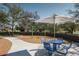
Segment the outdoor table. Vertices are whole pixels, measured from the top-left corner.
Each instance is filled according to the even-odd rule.
[[[49,40],[48,43],[52,43],[53,45],[53,52],[56,51],[57,51],[57,45],[63,44],[65,42],[61,39],[56,39],[52,40]]]

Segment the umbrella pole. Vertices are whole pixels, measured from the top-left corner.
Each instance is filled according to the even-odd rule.
[[[54,24],[54,39],[55,37],[55,22]]]
[[[47,36],[47,32],[46,31],[48,28],[47,29],[48,25],[47,23],[45,30],[46,28],[45,32],[45,36]]]
[[[32,27],[32,41],[33,39],[33,25]]]
[[[54,39],[55,37],[55,18],[54,20]]]
[[[55,37],[55,18],[56,14],[55,13],[53,17],[54,21],[54,39]]]

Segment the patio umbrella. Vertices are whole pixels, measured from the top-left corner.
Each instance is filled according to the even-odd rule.
[[[55,24],[62,24],[66,22],[72,22],[72,19],[69,17],[63,16],[59,16],[55,14],[54,15],[43,19],[37,20],[34,22],[39,23],[45,23],[50,24],[54,24],[54,38],[55,36]]]

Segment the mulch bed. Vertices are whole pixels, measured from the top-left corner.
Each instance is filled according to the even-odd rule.
[[[45,38],[46,40],[50,40],[48,39],[52,40],[53,38],[54,37],[44,36],[36,36],[24,35],[20,35],[16,37],[26,42],[35,43],[40,43],[42,41],[40,40],[42,37]],[[70,42],[65,40],[66,44],[67,43]]]
[[[1,38],[0,39],[0,55],[6,55],[10,49],[11,48],[12,44],[9,40]]]

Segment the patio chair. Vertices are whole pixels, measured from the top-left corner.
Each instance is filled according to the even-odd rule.
[[[52,55],[53,49],[52,47],[51,49],[50,43],[44,42],[43,41],[44,48],[47,50],[49,55]]]
[[[59,53],[65,55],[68,53],[69,47],[70,49],[72,45],[72,41],[71,43],[64,46],[64,47],[57,51]],[[65,53],[60,51],[65,50]]]

